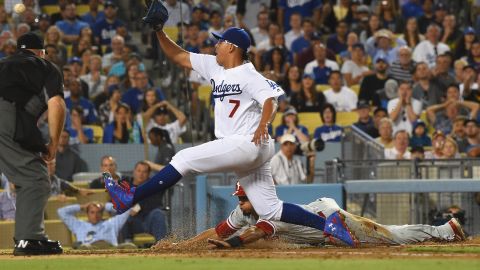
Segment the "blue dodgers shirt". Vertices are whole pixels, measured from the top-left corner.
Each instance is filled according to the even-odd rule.
[[[322,126],[317,128],[314,133],[314,137],[315,139],[320,138],[325,142],[340,142],[343,132],[343,128],[337,125],[330,126],[324,125]]]

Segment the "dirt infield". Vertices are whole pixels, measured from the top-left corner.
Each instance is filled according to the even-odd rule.
[[[337,258],[374,259],[406,258],[430,259],[480,259],[480,237],[460,243],[424,243],[420,245],[390,246],[350,248],[346,247],[307,247],[290,245],[271,241],[261,243],[253,247],[246,247],[233,250],[229,249],[213,249],[205,246],[201,247],[192,247],[188,249],[182,248],[171,248],[159,250],[78,250],[66,249],[64,255],[50,256],[46,257],[51,258],[59,257],[66,258],[91,257],[117,257],[138,256],[151,257],[151,256],[171,258],[233,258],[237,259],[266,258],[311,259],[333,259]],[[11,250],[0,251],[0,260],[8,259],[25,259],[25,257],[15,257],[11,255]],[[31,259],[42,259],[46,256],[41,257],[28,257]]]

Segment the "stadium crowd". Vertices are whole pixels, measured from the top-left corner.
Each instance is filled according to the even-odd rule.
[[[320,138],[326,142],[340,142],[344,133],[344,125],[354,125],[385,148],[385,159],[409,159],[413,158],[444,159],[480,156],[479,110],[480,106],[480,18],[476,16],[480,9],[480,1],[412,0],[310,0],[298,1],[276,0],[165,0],[170,15],[165,28],[179,44],[191,52],[214,54],[216,40],[212,40],[211,32],[222,32],[230,26],[242,27],[249,33],[253,45],[249,51],[251,62],[268,78],[277,82],[285,91],[279,102],[278,124],[272,127],[272,134],[282,146],[272,161],[273,174],[277,184],[309,183],[313,180],[312,155],[305,162],[294,156],[294,145]],[[94,143],[129,144],[148,142],[158,147],[156,160],[136,163],[131,181],[135,185],[142,183],[151,170],[158,170],[169,162],[175,152],[174,144],[183,143],[182,136],[187,130],[188,112],[178,108],[168,98],[173,92],[182,90],[161,87],[160,76],[148,68],[151,64],[145,60],[152,59],[155,67],[164,61],[153,33],[140,25],[140,17],[143,13],[142,1],[112,0],[4,0],[0,10],[0,58],[15,54],[17,37],[31,30],[44,39],[47,58],[63,71],[65,100],[69,112],[58,148],[57,167],[54,176],[59,180],[56,195],[66,191],[88,195],[89,190],[76,188],[60,179],[71,181],[73,174],[87,170],[75,149],[75,145]],[[131,241],[132,233],[149,232],[158,240],[165,235],[164,216],[161,196],[133,209],[122,233],[126,241]],[[189,81],[193,92],[192,99],[198,98],[202,87],[210,83],[193,71],[189,72]],[[62,218],[79,211],[96,211],[92,217],[102,212],[105,206],[93,203],[62,210]],[[11,202],[14,198],[14,186],[1,197],[3,218],[12,219]],[[101,170],[109,170],[114,177],[121,178],[116,170],[114,157],[107,155],[101,161]],[[90,188],[104,188],[100,178],[90,182]],[[48,132],[48,118],[39,123],[41,130]],[[22,2],[26,9],[18,14],[13,7]],[[142,42],[132,38],[134,31],[141,32]],[[161,231],[151,231],[152,224],[157,224]],[[301,122],[313,115],[316,121]],[[109,243],[117,244],[116,238]]]

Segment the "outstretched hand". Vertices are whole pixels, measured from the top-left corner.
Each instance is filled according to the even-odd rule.
[[[223,249],[226,248],[231,248],[231,245],[225,241],[222,240],[218,240],[209,238],[207,241],[209,244],[214,245],[214,247]]]

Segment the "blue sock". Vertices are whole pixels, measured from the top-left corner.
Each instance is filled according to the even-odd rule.
[[[165,190],[176,184],[182,177],[182,176],[173,166],[169,164],[153,176],[145,183],[137,187],[134,194],[133,203],[134,204],[154,194]]]
[[[323,231],[325,226],[325,219],[318,215],[310,212],[297,205],[283,202],[283,209],[280,221],[293,224],[306,226],[317,229]]]

